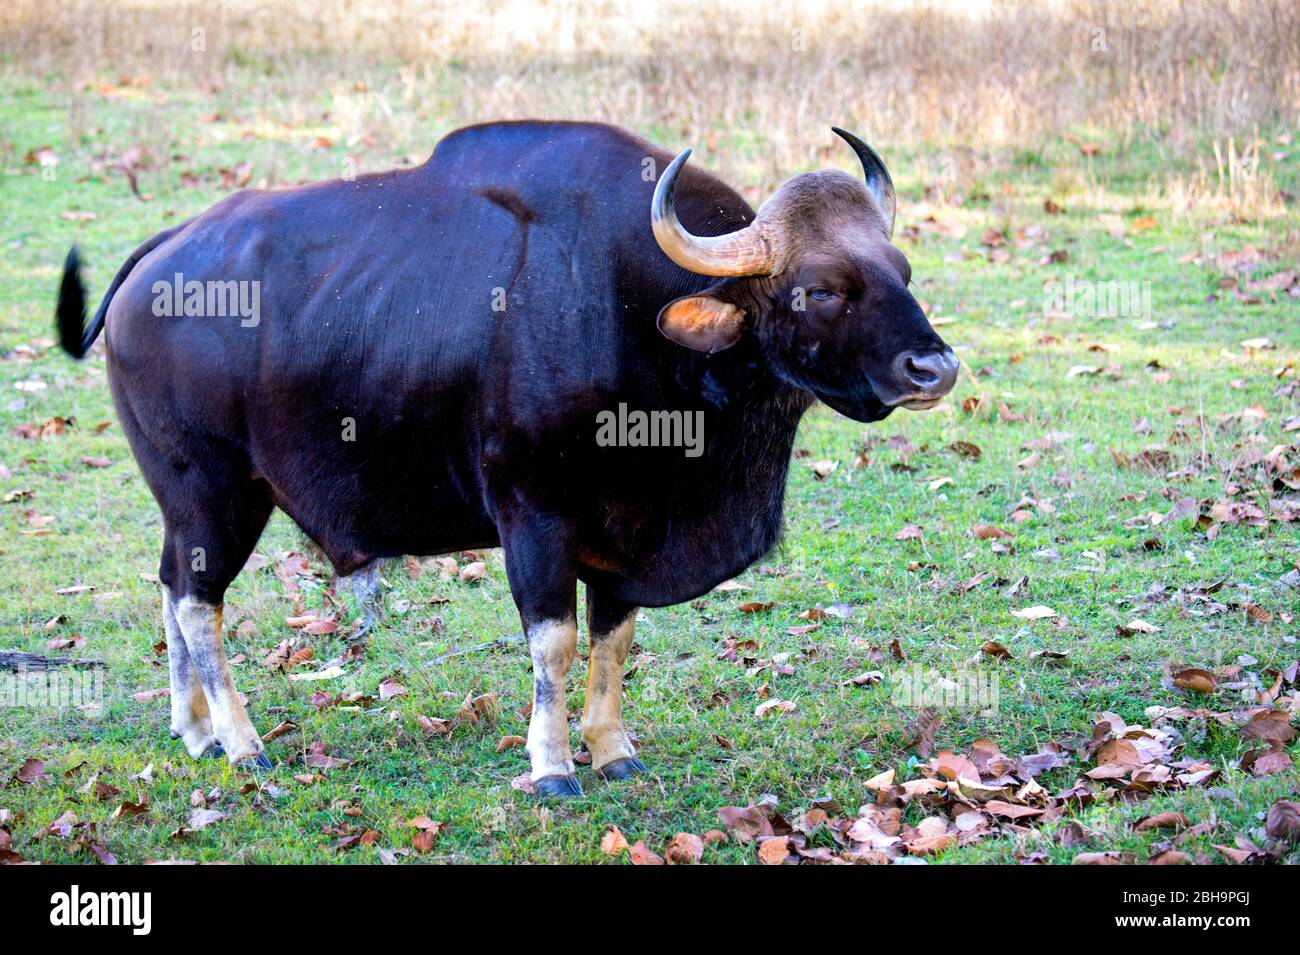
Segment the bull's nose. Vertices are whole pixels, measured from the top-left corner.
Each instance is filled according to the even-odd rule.
[[[946,348],[940,351],[922,353],[913,351],[901,353],[892,364],[895,380],[900,388],[910,392],[917,397],[938,398],[946,394],[955,384],[959,369],[959,363],[952,351]]]

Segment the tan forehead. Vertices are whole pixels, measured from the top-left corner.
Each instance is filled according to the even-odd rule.
[[[860,179],[838,170],[821,170],[799,175],[787,180],[759,210],[759,217],[785,235],[816,239],[836,244],[845,239],[855,245],[877,238],[885,240],[886,227],[883,215]]]

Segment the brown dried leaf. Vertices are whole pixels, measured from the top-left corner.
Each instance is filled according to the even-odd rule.
[[[639,840],[629,848],[629,861],[634,865],[665,865],[664,859],[647,848],[643,840]]]
[[[1190,820],[1183,814],[1170,811],[1164,811],[1138,820],[1134,825],[1134,830],[1139,832],[1162,829],[1184,829],[1190,825]]]
[[[616,856],[628,849],[629,845],[623,833],[614,825],[606,825],[606,832],[601,841],[600,846],[601,851],[607,855]]]
[[[760,862],[765,865],[780,865],[785,863],[790,856],[790,839],[786,836],[772,836],[760,840],[757,851]]]
[[[703,840],[698,836],[685,832],[679,832],[670,841],[665,851],[666,862],[670,865],[696,864],[700,862],[703,854],[704,846]]]
[[[1197,668],[1182,668],[1171,674],[1172,681],[1175,686],[1207,694],[1213,693],[1217,688],[1217,678],[1213,672]]]

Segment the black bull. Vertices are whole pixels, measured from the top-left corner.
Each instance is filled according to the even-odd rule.
[[[64,346],[80,358],[103,326],[111,392],[127,438],[163,514],[166,529],[160,568],[172,679],[172,730],[194,755],[224,751],[232,761],[267,761],[229,676],[221,636],[221,602],[276,506],[286,512],[347,576],[384,557],[500,546],[533,658],[536,685],[528,745],[536,784],[543,793],[580,794],[568,746],[563,680],[576,651],[576,580],[587,585],[590,668],[581,732],[598,772],[611,779],[641,771],[620,716],[621,675],[638,607],[675,604],[703,594],[765,555],[777,539],[796,425],[817,395],[862,421],[884,417],[895,404],[930,404],[951,387],[956,365],[907,292],[906,260],[887,242],[893,214],[890,186],[886,226],[862,182],[840,173],[808,174],[796,206],[824,187],[840,194],[836,214],[857,208],[861,241],[846,252],[817,228],[787,242],[778,274],[718,280],[683,268],[658,249],[648,216],[657,178],[672,157],[624,131],[600,125],[520,123],[475,127],[450,135],[422,167],[285,190],[241,192],[142,246],[123,266],[87,331],[75,249],[63,279],[57,317]],[[756,215],[732,189],[707,173],[684,167],[675,186],[676,215],[691,234],[719,237],[753,224]],[[702,425],[698,448],[613,446],[597,439],[603,414],[669,410]],[[733,316],[726,340],[690,338]],[[689,304],[676,335],[668,303]]]

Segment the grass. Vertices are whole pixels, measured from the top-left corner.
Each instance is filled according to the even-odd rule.
[[[583,770],[585,800],[548,805],[510,786],[528,766],[520,748],[496,752],[501,737],[525,734],[531,677],[519,643],[426,666],[438,654],[516,633],[518,626],[498,553],[476,585],[386,567],[388,614],[361,662],[327,683],[293,682],[260,664],[281,639],[299,636],[326,662],[344,649],[337,635],[302,638],[284,618],[324,607],[327,569],[292,524],[278,514],[257,549],[271,565],[242,575],[229,592],[225,619],[236,679],[262,732],[287,719],[299,728],[267,745],[278,766],[259,790],[221,761],[192,761],[169,737],[166,699],[140,703],[131,695],[167,686],[156,573],[161,521],[114,420],[100,352],[78,366],[52,346],[52,308],[64,252],[80,243],[96,296],[137,243],[225,195],[219,170],[251,162],[253,183],[336,177],[349,154],[368,170],[429,149],[449,122],[377,144],[339,142],[332,93],[321,92],[320,122],[276,123],[228,89],[222,118],[189,87],[114,85],[76,96],[13,78],[0,91],[2,259],[0,267],[0,460],[3,489],[31,492],[0,507],[0,646],[48,654],[47,641],[79,634],[85,645],[65,653],[107,661],[107,713],[0,708],[0,778],[7,782],[26,758],[44,760],[51,782],[0,789],[16,850],[29,860],[88,861],[77,841],[36,834],[70,809],[120,862],[170,858],[256,862],[376,862],[375,845],[336,851],[340,825],[378,831],[378,848],[409,848],[420,814],[447,825],[426,861],[597,862],[607,824],[659,851],[674,832],[718,829],[717,809],[775,794],[788,814],[826,795],[851,809],[870,798],[863,782],[890,767],[910,779],[921,761],[911,743],[918,710],[890,701],[901,669],[915,665],[952,676],[976,662],[999,681],[997,713],[943,710],[934,747],[961,750],[985,736],[1011,756],[1087,732],[1103,709],[1145,726],[1148,705],[1245,706],[1240,692],[1222,688],[1209,700],[1161,683],[1171,662],[1213,668],[1249,656],[1248,670],[1282,669],[1297,658],[1296,593],[1279,580],[1300,561],[1295,525],[1223,526],[1214,538],[1185,520],[1157,527],[1124,525],[1186,496],[1212,501],[1225,495],[1225,466],[1249,446],[1295,445],[1296,395],[1275,395],[1300,364],[1294,300],[1265,293],[1252,305],[1219,288],[1223,254],[1254,245],[1270,252],[1255,277],[1295,267],[1300,216],[1268,195],[1243,208],[1225,193],[1182,188],[1196,173],[1153,141],[1089,158],[1055,136],[1018,148],[979,149],[969,167],[962,146],[941,143],[883,150],[901,188],[899,244],[912,260],[916,289],[969,370],[943,407],[865,427],[818,408],[805,419],[791,476],[783,545],[739,580],[747,589],[641,614],[624,710],[653,774],[632,782],[605,785]],[[1051,826],[942,852],[937,862],[1008,862],[1033,849],[1060,863],[1082,851],[1120,849],[1145,859],[1162,836],[1131,831],[1134,819],[1168,807],[1218,827],[1189,843],[1196,852],[1256,831],[1269,803],[1298,789],[1296,772],[1256,779],[1235,766],[1247,745],[1215,724],[1186,724],[1183,755],[1208,760],[1223,771],[1216,784],[1131,803],[1108,799],[1070,818],[1089,830],[1084,845],[1064,845]],[[1150,282],[1151,312],[1110,319],[1044,310],[1044,281],[1072,276],[1079,282]],[[1221,577],[1227,613],[1199,617],[1170,602],[1138,611],[1124,601],[1160,583],[1173,588]],[[467,695],[497,694],[500,717],[428,738],[417,717],[453,718]],[[294,757],[315,740],[352,763],[303,786]],[[315,709],[312,692],[376,694],[390,675],[409,692],[365,707]],[[1295,193],[1294,151],[1263,130],[1269,181]],[[747,658],[789,654],[790,676],[718,658],[727,639],[756,641]],[[287,552],[306,553],[319,572],[290,593],[273,568]],[[1117,467],[1111,449],[1135,455],[1155,443],[1173,457],[1156,471]],[[227,818],[180,838],[197,789]],[[736,126],[719,150],[759,164],[762,141]],[[143,142],[137,200],[111,160]],[[799,635],[800,612],[836,603],[855,611]],[[14,431],[59,416],[76,421],[62,436],[30,440]],[[708,862],[753,862],[753,848],[730,841],[706,849]],[[970,533],[980,523],[1009,528],[1016,536],[1002,553]],[[780,716],[755,717],[763,685],[798,708]],[[24,156],[47,144],[61,159],[48,180]],[[1058,619],[1026,623],[1009,612],[1036,603],[1055,609]],[[80,791],[95,774],[122,794],[102,802]],[[859,689],[843,681],[867,668],[886,671],[884,683]],[[1075,763],[1046,777],[1053,791],[1070,785],[1086,767]],[[1120,638],[1115,627],[1139,615],[1158,632]],[[114,820],[117,803],[148,796],[146,814]],[[581,712],[583,664],[569,686],[570,713]],[[980,658],[987,640],[1003,642],[1012,659]],[[905,665],[872,652],[897,639]],[[774,602],[768,612],[739,613],[744,600]],[[1068,652],[1055,664],[1030,657],[1036,649]],[[954,586],[979,573],[990,577],[963,595]],[[978,460],[950,450],[957,440],[978,446]],[[1002,248],[981,244],[988,229],[1006,232]],[[1271,623],[1252,621],[1246,603],[1271,611]],[[895,540],[908,523],[923,527],[921,539]],[[955,169],[936,194],[933,170]],[[1265,416],[1220,418],[1259,405]],[[94,591],[60,596],[57,589],[85,584]],[[1001,420],[999,402],[1024,419]],[[1059,249],[1068,262],[1038,264]],[[837,464],[823,479],[811,464]],[[1267,336],[1267,350],[1241,346]]]

